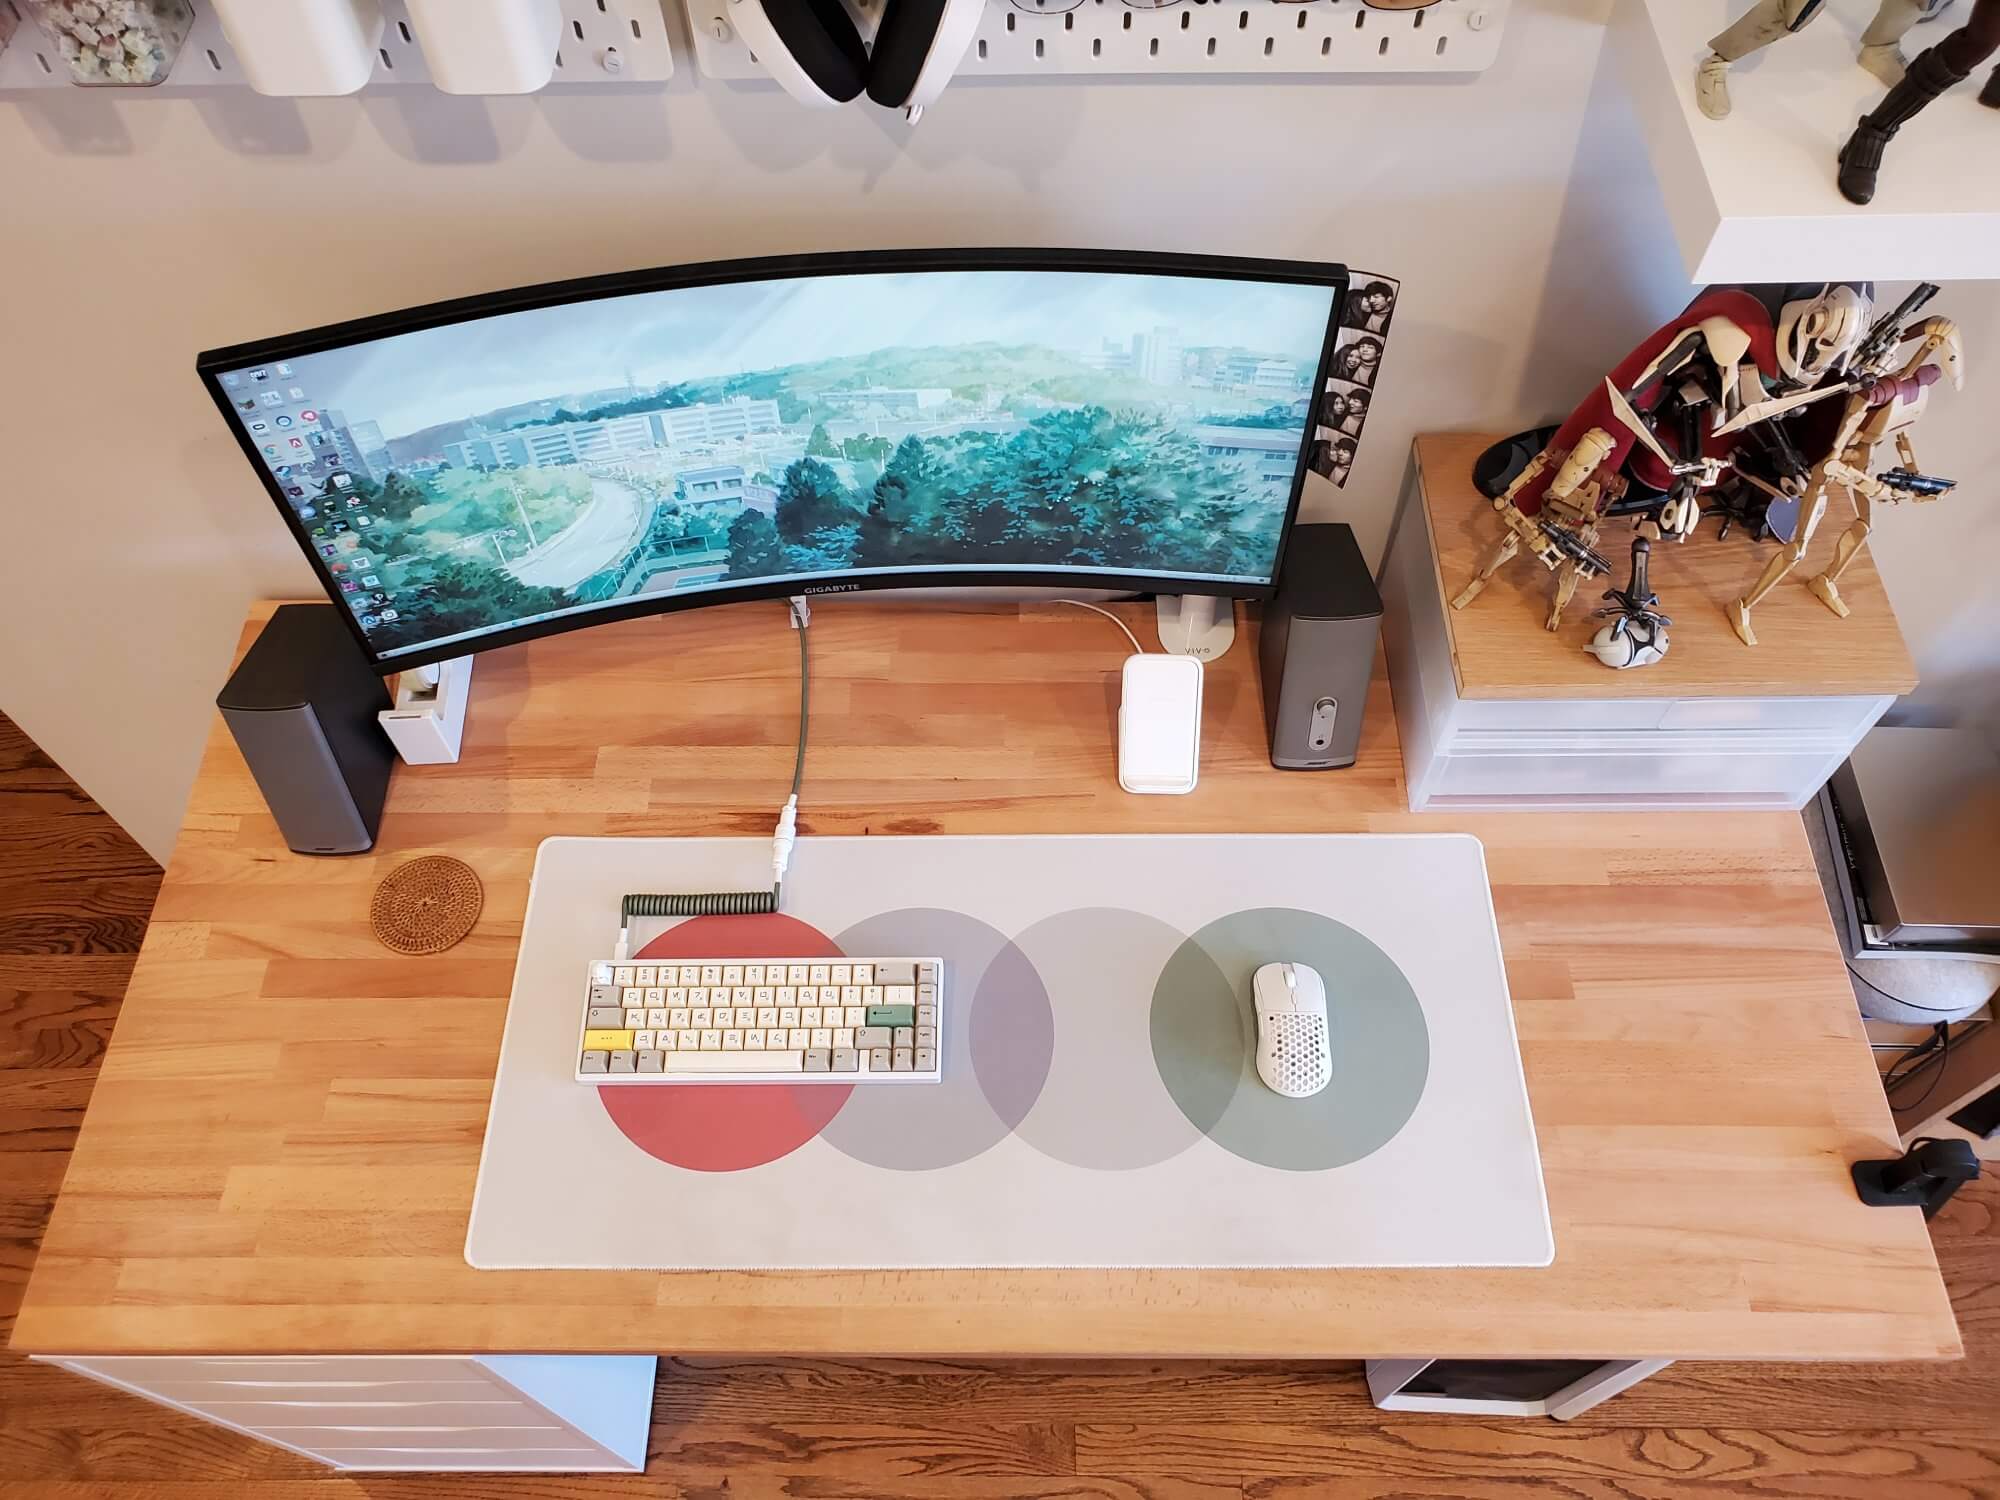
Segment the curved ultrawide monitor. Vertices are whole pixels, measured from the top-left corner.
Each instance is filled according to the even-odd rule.
[[[1340,266],[1103,252],[970,251],[829,255],[711,264],[557,284],[452,302],[201,355],[198,369],[317,572],[379,670],[394,671],[582,625],[713,602],[901,586],[1076,586],[1259,597],[1270,594],[1302,487],[1315,393],[1322,388],[1346,273]]]

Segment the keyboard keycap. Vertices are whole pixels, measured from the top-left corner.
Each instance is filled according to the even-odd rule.
[[[722,1051],[744,1051],[744,1034],[742,1030],[734,1028],[722,1031]]]
[[[915,981],[915,965],[908,961],[889,961],[875,964],[875,982],[884,985],[913,985]]]
[[[842,1025],[851,1028],[859,1027],[866,1024],[866,1008],[857,1003],[844,1005],[842,1009]]]
[[[633,983],[643,988],[657,984],[657,971],[653,966],[635,966]]]
[[[711,1029],[700,1030],[700,1050],[705,1052],[722,1050],[721,1035],[720,1029]]]
[[[853,983],[859,986],[867,986],[875,983],[874,970],[872,964],[855,964],[853,968]]]
[[[580,1072],[587,1074],[608,1072],[608,1053],[603,1050],[586,1050],[581,1053]]]
[[[809,1047],[813,1049],[826,1050],[834,1046],[832,1030],[821,1027],[810,1029]]]
[[[646,1023],[648,1027],[656,1030],[672,1026],[671,1011],[664,1006],[652,1006],[647,1009]]]
[[[582,1045],[584,1051],[599,1050],[607,1051],[632,1048],[632,1031],[624,1029],[586,1029]]]
[[[767,1050],[785,1050],[789,1044],[789,1033],[787,1029],[780,1027],[766,1028],[765,1034]]]
[[[633,1045],[636,1050],[644,1050],[653,1049],[656,1045],[656,1034],[653,1030],[641,1029],[633,1032]]]
[[[871,1027],[882,1026],[892,1027],[914,1025],[914,1005],[895,1005],[885,1004],[867,1007],[866,1024]]]
[[[919,1025],[914,1030],[914,1036],[913,1045],[918,1048],[929,1048],[934,1049],[936,1045],[936,1028],[932,1026]]]
[[[891,1071],[891,1049],[885,1046],[868,1049],[868,1071],[875,1073],[886,1073]]]
[[[913,1066],[915,1071],[928,1072],[938,1069],[935,1049],[920,1046],[914,1049]]]
[[[935,1026],[937,1022],[937,1007],[933,1005],[927,1005],[919,1004],[916,1008],[915,1024],[922,1026]]]
[[[852,970],[851,965],[843,964],[835,964],[830,966],[829,975],[829,982],[835,985],[844,986],[852,982],[851,976]]]
[[[587,1010],[587,1027],[597,1028],[602,1027],[615,1029],[622,1027],[624,1014],[622,1008],[594,1006]]]
[[[705,986],[715,986],[721,984],[722,969],[720,965],[703,964],[700,971],[700,983]]]
[[[700,1047],[700,1033],[693,1029],[682,1029],[676,1032],[676,1049],[682,1051],[697,1051]]]
[[[663,1071],[663,1053],[658,1050],[642,1050],[637,1055],[638,1073],[659,1073]]]
[[[634,969],[630,966],[619,966],[614,971],[614,983],[622,987],[632,985],[634,977]]]
[[[725,965],[722,970],[721,983],[730,986],[742,986],[745,982],[743,965]]]
[[[817,1027],[822,1024],[822,1012],[819,1006],[802,1006],[799,1011],[798,1024],[810,1028]]]
[[[852,1047],[835,1047],[831,1054],[831,1071],[837,1073],[850,1073],[858,1071],[859,1059],[857,1051]]]
[[[899,1026],[893,1029],[892,1046],[898,1050],[914,1047],[914,1039],[913,1028],[909,1026]]]
[[[714,1013],[711,1007],[699,1007],[691,1010],[690,1025],[698,1029],[704,1029],[714,1025]]]
[[[656,1033],[657,1046],[659,1050],[668,1051],[677,1050],[679,1033],[670,1029],[662,1029]]]
[[[617,1050],[610,1054],[610,1073],[615,1074],[630,1074],[636,1072],[636,1054],[630,1050]]]
[[[856,1046],[864,1050],[890,1047],[892,1040],[892,1028],[881,1026],[868,1026],[856,1030]]]
[[[765,1031],[754,1027],[742,1031],[742,1045],[744,1050],[756,1051],[760,1052],[765,1050]]]
[[[891,985],[885,987],[884,1003],[890,1005],[915,1005],[917,996],[913,985]]]
[[[803,1072],[830,1072],[830,1048],[810,1048],[804,1052]]]
[[[788,1032],[788,1046],[801,1051],[810,1045],[810,1033],[807,1029],[800,1027],[791,1027]]]
[[[780,1010],[774,1005],[764,1005],[756,1008],[756,1024],[766,1029],[780,1025]]]
[[[893,1061],[893,1071],[900,1072],[907,1072],[913,1069],[913,1054],[912,1049],[904,1048],[895,1048],[892,1053]]]
[[[722,1074],[750,1072],[770,1072],[777,1073],[802,1071],[803,1051],[766,1052],[696,1052],[681,1051],[666,1055],[665,1071],[671,1074],[690,1073]]]
[[[855,1028],[846,1027],[832,1029],[832,1046],[838,1049],[852,1049],[855,1045]]]

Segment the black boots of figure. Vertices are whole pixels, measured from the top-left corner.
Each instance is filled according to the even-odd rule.
[[[2000,109],[2000,68],[1996,68],[1979,96],[1980,102],[1989,107]]]
[[[1863,117],[1840,154],[1839,186],[1849,202],[1867,205],[1874,196],[1885,149],[1901,127],[1944,93],[1969,76],[1955,68],[1942,45],[1924,51],[1912,62],[1902,82],[1896,85],[1873,111]]]

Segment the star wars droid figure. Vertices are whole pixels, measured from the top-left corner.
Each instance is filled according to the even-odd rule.
[[[1803,560],[1836,486],[1848,492],[1855,506],[1857,518],[1838,540],[1832,565],[1807,583],[1809,590],[1840,618],[1850,612],[1836,585],[1872,529],[1873,502],[1927,501],[1952,491],[1956,482],[1921,473],[1909,434],[1927,408],[1929,387],[1944,378],[1963,389],[1963,360],[1959,328],[1950,319],[1935,317],[1904,331],[1901,321],[1937,293],[1937,287],[1926,283],[1884,321],[1855,360],[1853,374],[1801,399],[1846,394],[1837,408],[1830,400],[1822,410],[1838,413],[1830,438],[1814,447],[1822,455],[1805,482],[1801,504],[1803,520],[1786,546],[1772,559],[1750,591],[1727,608],[1734,633],[1748,646],[1757,644],[1749,613]],[[1870,473],[1877,449],[1886,441],[1895,444],[1899,464],[1879,474]]]

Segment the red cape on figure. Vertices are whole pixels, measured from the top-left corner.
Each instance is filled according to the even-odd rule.
[[[1710,289],[1697,296],[1677,318],[1648,337],[1610,373],[1610,381],[1621,390],[1629,390],[1661,354],[1689,330],[1710,318],[1722,316],[1743,329],[1750,339],[1747,355],[1768,380],[1777,377],[1776,331],[1766,307],[1754,295],[1736,288]],[[1601,381],[1561,426],[1550,447],[1567,454],[1591,427],[1602,429],[1614,442],[1598,472],[1620,473],[1629,465],[1631,477],[1654,489],[1667,490],[1673,477],[1614,413],[1609,395]],[[1718,437],[1704,433],[1703,457],[1728,458],[1742,438],[1741,432]],[[1532,487],[1518,497],[1517,506],[1525,515],[1536,515],[1542,504],[1541,488]],[[1633,403],[1643,414],[1672,388],[1669,383],[1649,399]]]

